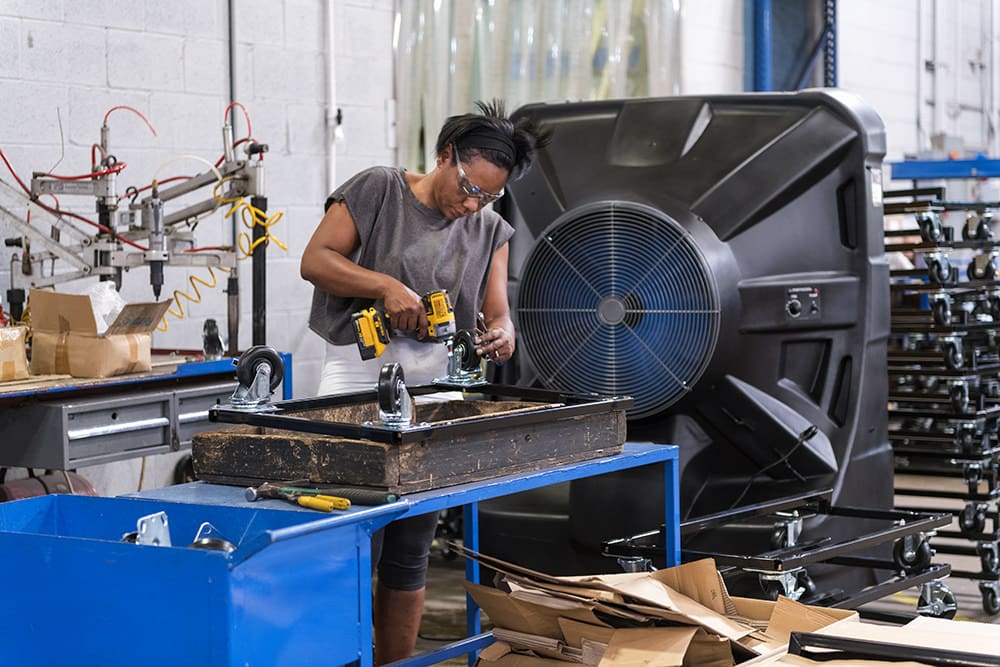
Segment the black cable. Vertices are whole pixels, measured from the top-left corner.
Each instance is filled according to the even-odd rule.
[[[799,434],[795,444],[783,456],[754,473],[749,480],[741,492],[733,502],[728,509],[734,509],[744,497],[758,477],[777,465],[786,462],[795,452],[799,447],[818,433],[818,427],[811,425]],[[801,482],[805,482],[805,478],[789,464],[789,469]]]

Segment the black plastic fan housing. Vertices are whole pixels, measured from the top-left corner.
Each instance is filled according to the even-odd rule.
[[[878,115],[856,95],[833,89],[780,93],[655,98],[527,105],[514,114],[553,130],[552,140],[522,177],[510,182],[497,208],[516,229],[510,243],[509,288],[518,341],[514,362],[503,367],[504,381],[566,391],[632,396],[635,405],[628,411],[628,439],[679,446],[681,515],[692,518],[829,488],[836,504],[880,508],[892,506],[892,453],[888,442],[886,343],[889,331],[889,273],[884,251],[881,198],[885,129]],[[663,521],[663,472],[643,470],[572,482],[561,500],[520,498],[481,504],[482,551],[557,574],[608,569],[598,554],[600,542],[656,529]],[[818,520],[803,535],[838,537]]]

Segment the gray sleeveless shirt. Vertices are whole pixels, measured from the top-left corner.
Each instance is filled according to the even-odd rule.
[[[392,276],[420,295],[439,289],[448,290],[456,314],[456,324],[459,329],[473,329],[486,292],[487,278],[493,253],[511,238],[514,229],[493,210],[481,210],[471,215],[451,221],[437,211],[421,203],[411,191],[402,168],[374,167],[357,174],[336,190],[327,200],[327,207],[336,202],[344,202],[356,225],[360,241],[358,248],[349,258],[360,266]],[[350,315],[374,304],[370,299],[337,297],[316,288],[313,295],[309,324],[310,328],[330,343],[344,345],[355,343]]]

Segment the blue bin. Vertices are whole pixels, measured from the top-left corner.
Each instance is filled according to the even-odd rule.
[[[174,503],[154,500],[54,495],[0,504],[0,557],[6,581],[4,596],[6,619],[0,626],[4,663],[14,665],[297,665],[337,665],[358,660],[361,615],[370,629],[370,601],[362,603],[360,591],[370,592],[368,542],[371,526],[362,513],[333,516],[312,512]],[[136,530],[138,518],[163,511],[168,517],[171,546],[154,546],[123,542],[123,534]],[[219,535],[237,546],[231,553],[190,547],[203,522],[209,522]]]

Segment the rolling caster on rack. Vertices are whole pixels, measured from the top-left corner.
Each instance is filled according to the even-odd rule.
[[[902,537],[896,541],[893,547],[893,561],[902,571],[908,574],[924,570],[930,565],[934,552],[931,548],[926,536],[920,532]]]
[[[954,595],[946,585],[942,582],[935,580],[922,584],[917,606],[917,611],[920,615],[948,619],[953,619],[957,611],[957,604]]]
[[[1000,612],[1000,582],[980,582],[979,587],[982,600],[982,605],[983,609],[987,614],[994,615]]]

